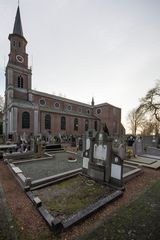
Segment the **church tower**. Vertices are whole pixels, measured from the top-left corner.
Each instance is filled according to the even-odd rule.
[[[4,134],[7,136],[17,132],[18,129],[17,122],[20,113],[19,109],[23,107],[24,109],[30,106],[32,102],[31,79],[31,69],[28,68],[28,54],[26,53],[26,49],[27,41],[24,36],[23,33],[22,25],[19,6],[18,6],[16,15],[13,29],[13,33],[9,34],[8,38],[10,42],[10,50],[8,63],[6,67],[6,72],[5,74],[6,78],[5,101],[4,124]]]
[[[26,52],[26,48],[27,42],[23,34],[20,12],[19,6],[18,6],[14,25],[13,32],[12,34],[9,34],[10,46],[9,60],[6,69],[6,84],[7,104],[9,104],[12,99],[13,98],[17,98],[27,100],[29,99],[29,90],[31,90],[31,71],[28,67],[28,55]]]

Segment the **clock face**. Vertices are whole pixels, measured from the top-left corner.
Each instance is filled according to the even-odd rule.
[[[16,55],[16,58],[17,62],[22,63],[23,63],[24,59],[21,55]]]

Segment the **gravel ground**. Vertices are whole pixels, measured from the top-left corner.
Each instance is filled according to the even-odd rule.
[[[82,166],[82,157],[81,157],[78,155],[63,152],[61,153],[56,153],[54,159],[36,161],[36,160],[32,162],[16,163],[14,164],[21,169],[26,177],[30,177],[32,180],[36,180],[47,177],[72,170],[83,167]],[[77,160],[77,162],[72,162],[74,163],[68,162],[68,158],[70,157],[75,157]]]
[[[39,214],[36,209],[27,197],[19,185],[16,181],[6,165],[2,162],[0,162],[0,181],[4,191],[6,198],[7,204],[10,210],[16,221],[18,228],[19,239],[22,240],[45,240],[57,239],[62,240],[69,240],[78,239],[85,233],[90,231],[103,222],[106,217],[110,217],[115,211],[125,204],[136,198],[149,187],[158,179],[160,179],[160,170],[155,171],[155,170],[145,168],[143,174],[137,177],[125,184],[126,189],[122,197],[111,203],[81,223],[71,228],[57,237],[52,234],[45,222]]]

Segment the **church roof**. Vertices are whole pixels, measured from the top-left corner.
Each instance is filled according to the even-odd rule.
[[[18,5],[16,16],[14,24],[13,33],[13,34],[17,34],[21,36],[23,36],[23,32],[21,20],[20,11],[19,7]]]

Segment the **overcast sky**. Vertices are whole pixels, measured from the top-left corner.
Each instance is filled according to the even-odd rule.
[[[125,124],[128,112],[138,105],[140,98],[144,96],[148,89],[152,88],[155,84],[155,80],[160,78],[160,0],[42,0],[20,0],[20,7],[22,23],[24,35],[28,42],[27,49],[29,56],[29,63],[33,68],[32,85],[33,89],[58,95],[61,94],[66,97],[75,100],[86,103],[90,103],[93,95],[96,104],[107,102],[121,108],[122,110],[122,123]],[[3,95],[5,86],[4,70],[8,60],[9,47],[8,34],[12,33],[17,7],[17,0],[0,0],[0,17],[1,21],[0,28],[0,94]]]

